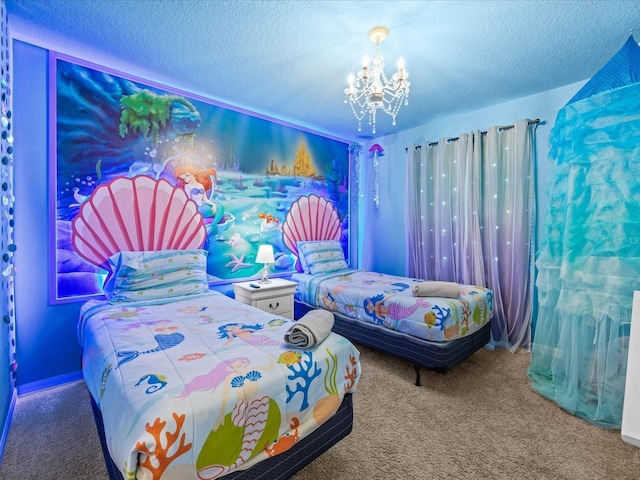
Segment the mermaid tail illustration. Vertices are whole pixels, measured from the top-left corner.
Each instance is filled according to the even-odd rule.
[[[398,320],[406,318],[412,315],[420,307],[430,307],[431,305],[429,302],[418,296],[416,303],[410,306],[403,306],[393,303],[388,304],[389,313],[389,317],[394,320]]]
[[[242,465],[259,453],[278,436],[281,415],[276,402],[266,396],[239,402],[230,413],[226,415],[223,423],[210,433],[197,459],[196,466],[199,479],[204,480],[212,480],[238,469]],[[235,448],[235,444],[227,439],[234,437],[241,439],[242,446],[238,452]]]
[[[180,333],[175,333],[169,334],[159,334],[154,336],[157,343],[155,348],[140,352],[141,351],[123,351],[116,353],[119,359],[118,366],[131,361],[141,355],[147,354],[164,350],[171,348],[181,343],[185,337]]]

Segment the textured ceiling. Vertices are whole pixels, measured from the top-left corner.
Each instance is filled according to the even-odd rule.
[[[371,138],[371,131],[365,121],[360,133],[350,108],[343,102],[347,76],[360,68],[362,56],[375,54],[375,46],[366,35],[369,29],[380,24],[389,28],[389,36],[379,47],[387,63],[387,71],[391,74],[399,57],[403,57],[412,83],[408,107],[401,108],[395,128],[387,115],[379,115],[376,136],[411,128],[445,115],[474,110],[590,78],[621,48],[633,31],[640,40],[640,1],[566,0],[496,1],[281,1],[175,0],[5,0],[12,34],[16,39],[86,60],[221,102],[343,139]]]

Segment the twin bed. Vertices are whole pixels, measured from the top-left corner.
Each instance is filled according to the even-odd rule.
[[[416,373],[416,385],[420,385],[420,367],[446,372],[489,342],[493,302],[492,291],[483,287],[468,285],[459,285],[459,294],[454,297],[414,296],[411,289],[422,282],[416,279],[387,275],[369,271],[348,269],[343,271],[319,275],[297,274],[292,276],[298,283],[295,302],[296,318],[300,317],[310,310],[317,308],[324,308],[333,312],[336,319],[333,330],[355,342],[405,359],[413,363]]]
[[[359,344],[388,353],[412,362],[416,373],[416,385],[420,385],[420,366],[444,373],[490,342],[490,321],[493,316],[493,291],[485,287],[470,285],[457,285],[453,292],[444,288],[445,296],[438,292],[441,285],[450,286],[443,282],[435,282],[436,296],[414,296],[414,289],[426,283],[418,279],[389,275],[363,270],[350,269],[345,259],[341,222],[332,204],[321,197],[311,195],[302,197],[291,206],[282,227],[284,243],[298,259],[296,266],[299,272],[291,277],[298,283],[295,299],[295,318],[299,318],[311,309],[322,308],[333,312],[335,317],[334,331]]]
[[[207,234],[196,206],[180,188],[143,176],[119,179],[98,187],[85,203],[73,223],[73,247],[86,260],[110,272],[104,284],[105,300],[89,300],[81,309],[77,336],[82,349],[82,373],[89,391],[110,480],[139,479],[287,479],[351,432],[353,421],[352,397],[360,376],[359,352],[350,340],[408,359],[416,365],[417,385],[420,381],[418,365],[446,371],[489,342],[489,322],[492,316],[492,291],[486,288],[462,285],[454,294],[441,297],[413,296],[421,281],[348,268],[340,241],[340,223],[330,203],[318,196],[302,197],[293,204],[282,227],[285,243],[297,257],[303,273],[292,276],[298,282],[295,319],[318,307],[334,313],[334,328],[322,342],[304,350],[285,342],[294,321],[269,314],[208,289],[205,250],[200,249]],[[306,215],[314,227],[299,225]]]
[[[82,208],[73,225],[73,244],[83,258],[110,271],[104,286],[106,300],[91,300],[82,306],[77,334],[82,350],[83,376],[90,392],[110,479],[273,479],[288,478],[350,432],[353,420],[351,395],[355,391],[360,374],[359,352],[348,340],[332,332],[320,344],[307,349],[293,348],[283,340],[293,321],[266,313],[208,289],[205,267],[207,251],[199,249],[205,234],[195,204],[167,182],[140,176],[133,179],[120,178],[97,188]]]

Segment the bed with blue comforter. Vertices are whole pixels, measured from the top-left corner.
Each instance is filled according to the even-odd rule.
[[[298,282],[295,298],[295,317],[299,318],[311,309],[321,308],[334,312],[336,319],[333,330],[357,343],[398,356],[412,362],[416,371],[416,384],[420,385],[420,366],[443,372],[448,371],[490,341],[490,321],[493,316],[493,291],[485,287],[470,285],[459,285],[459,294],[455,297],[413,296],[412,289],[423,280],[379,273],[366,270],[355,270],[342,267],[339,271],[294,274],[292,279]]]
[[[422,282],[421,280],[384,274],[363,270],[342,270],[325,274],[294,274],[293,278],[298,282],[296,298],[302,301],[343,315],[355,319],[383,326],[392,330],[405,333],[425,340],[441,342],[448,341],[470,335],[482,328],[493,317],[493,295],[491,290],[480,286],[464,285],[459,286],[460,295],[455,298],[413,296],[412,286]]]
[[[110,480],[210,480],[223,477],[227,480],[285,480],[351,432],[353,421],[352,397],[360,375],[359,352],[347,339],[325,328],[326,334],[304,348],[297,348],[286,342],[285,334],[293,325],[293,321],[263,311],[210,290],[207,271],[208,251],[202,248],[209,236],[196,202],[166,180],[141,175],[131,178],[119,177],[97,187],[81,207],[72,224],[72,245],[81,258],[108,273],[103,285],[104,299],[91,299],[82,306],[77,327],[78,340],[82,350],[82,374],[87,385]]]
[[[90,393],[103,415],[105,435],[110,454],[125,478],[154,479],[215,479],[284,452],[316,429],[336,412],[345,395],[355,391],[360,372],[358,351],[347,339],[332,333],[319,345],[307,350],[294,350],[284,343],[283,338],[292,321],[271,315],[212,291],[188,296],[113,304],[107,301],[91,300],[82,307],[78,335],[83,351],[83,374]]]

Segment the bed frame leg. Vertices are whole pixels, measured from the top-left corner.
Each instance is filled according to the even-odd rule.
[[[416,373],[416,380],[415,385],[417,386],[421,386],[420,375],[420,366],[416,364],[414,364],[414,368]]]

